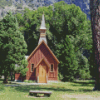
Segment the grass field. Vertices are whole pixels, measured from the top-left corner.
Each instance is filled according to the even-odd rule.
[[[0,83],[0,100],[43,100],[41,99],[46,100],[100,100],[100,92],[98,91],[92,91],[92,90],[94,86],[94,82],[92,81],[84,81],[68,82],[64,82],[54,83],[50,83],[46,85],[39,85],[23,86],[23,84],[19,84],[22,86],[11,87],[11,86],[6,87],[4,83],[3,85],[1,80]],[[51,96],[49,97],[39,97],[29,96],[29,90],[36,90],[51,91],[53,92]],[[9,85],[11,85],[10,83]]]

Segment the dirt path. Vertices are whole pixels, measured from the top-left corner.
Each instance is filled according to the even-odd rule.
[[[72,95],[66,94],[61,97],[65,100],[67,99],[65,98],[70,98],[71,99],[75,98],[77,100],[100,100],[100,96],[96,97],[94,97],[90,95],[78,94],[80,95]]]

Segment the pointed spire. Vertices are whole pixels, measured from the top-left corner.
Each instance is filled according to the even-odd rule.
[[[43,12],[42,18],[40,30],[40,36],[39,40],[38,45],[43,41],[47,44],[46,36],[46,32],[45,21],[44,14]]]
[[[40,29],[46,29],[45,24],[44,12],[43,12],[41,24]]]

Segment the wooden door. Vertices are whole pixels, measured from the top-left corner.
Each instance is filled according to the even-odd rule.
[[[46,65],[39,65],[39,83],[47,83],[46,74]]]

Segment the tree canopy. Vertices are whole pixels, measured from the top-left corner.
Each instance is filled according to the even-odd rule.
[[[1,62],[3,65],[2,70],[0,70],[4,73],[5,73],[14,69],[15,68],[10,66],[12,66],[16,63],[21,63],[20,61],[24,58],[26,51],[27,53],[28,55],[34,50],[38,43],[40,33],[39,30],[41,21],[41,17],[44,11],[46,23],[47,32],[46,33],[47,37],[48,45],[57,57],[61,63],[59,65],[59,71],[63,76],[66,80],[72,80],[77,77],[79,77],[83,79],[91,77],[90,76],[91,70],[93,70],[92,62],[91,57],[92,59],[92,39],[91,24],[89,20],[87,20],[86,14],[81,11],[80,7],[76,6],[73,4],[69,5],[67,4],[63,1],[56,3],[52,6],[51,5],[47,7],[40,7],[36,10],[34,11],[27,8],[24,10],[23,15],[19,13],[15,14],[15,18],[12,14],[9,13],[0,23],[0,30],[1,28],[0,35],[0,42],[1,58]],[[27,52],[26,47],[28,48],[28,52]],[[18,22],[19,24],[19,29],[18,26]],[[17,22],[16,20],[17,17]],[[26,45],[27,42],[27,47]]]
[[[87,20],[87,18],[86,14],[81,11],[80,7],[76,6],[73,4],[69,5],[62,1],[57,3],[56,2],[53,6],[43,7],[39,7],[37,10],[33,11],[30,10],[26,8],[24,11],[24,14],[19,14],[18,12],[15,16],[17,17],[19,25],[20,25],[20,30],[23,34],[25,38],[25,40],[28,46],[28,50],[27,54],[29,55],[35,48],[37,46],[40,33],[39,30],[41,21],[41,17],[44,11],[46,23],[47,33],[46,31],[48,44],[51,49],[57,57],[62,63],[59,64],[59,71],[63,76],[63,69],[68,67],[68,62],[64,59],[69,59],[69,61],[71,61],[71,57],[67,58],[67,55],[70,54],[70,50],[67,51],[67,46],[70,45],[72,45],[73,51],[71,52],[75,52],[73,54],[75,57],[75,63],[73,63],[73,66],[78,66],[75,68],[77,68],[76,72],[77,72],[76,76],[85,77],[79,74],[84,72],[80,72],[80,69],[84,70],[85,75],[88,76],[86,75],[90,76],[89,72],[90,66],[89,60],[90,61],[91,61],[89,57],[92,53],[92,39],[91,24],[89,20]],[[66,37],[69,37],[70,41],[72,43],[65,46],[63,45],[67,43]],[[62,55],[66,56],[62,59]],[[81,58],[80,60],[79,58],[79,54]],[[65,54],[62,52],[66,52]],[[82,65],[80,63],[81,61]],[[73,72],[74,71],[70,72],[73,73]],[[85,53],[88,52],[87,54]],[[88,54],[89,56],[86,55]],[[83,63],[82,61],[83,59]],[[93,69],[92,67],[91,69]]]
[[[25,58],[25,54],[27,53],[27,45],[24,39],[24,37],[20,31],[19,32],[18,24],[16,19],[12,14],[10,11],[0,22],[0,74],[3,74],[5,77],[5,82],[7,78],[7,77],[10,72],[14,71],[15,67],[15,64],[21,64],[23,59]]]

